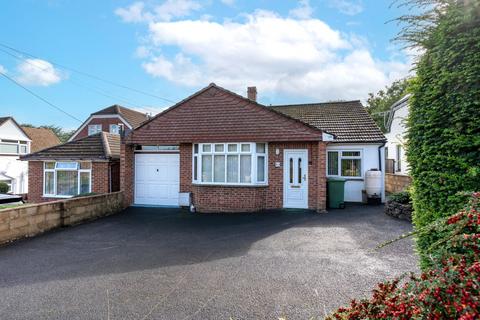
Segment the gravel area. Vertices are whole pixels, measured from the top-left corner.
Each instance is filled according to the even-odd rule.
[[[383,207],[349,205],[345,210],[333,210],[326,214],[294,210],[274,211],[252,214],[193,214],[177,209],[131,207],[119,214],[81,225],[51,232],[35,238],[21,240],[0,249],[0,319],[270,319],[319,319],[351,299],[367,296],[377,282],[411,271],[418,272],[417,259],[410,239],[400,241],[379,250],[374,250],[378,244],[411,230],[410,222],[390,218],[382,213]]]

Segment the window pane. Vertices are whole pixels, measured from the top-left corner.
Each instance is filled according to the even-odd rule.
[[[86,170],[91,169],[91,162],[80,162],[80,169],[84,169]]]
[[[222,144],[215,144],[215,152],[224,152],[224,145]]]
[[[241,152],[250,152],[250,144],[242,144],[241,147]]]
[[[45,169],[54,169],[55,167],[55,162],[45,162]]]
[[[194,154],[198,154],[198,153],[199,147],[198,149],[198,144],[194,144]]]
[[[360,151],[343,151],[342,154],[342,156],[347,157],[359,157],[360,155]]]
[[[212,156],[210,155],[203,155],[202,158],[202,182],[212,182]]]
[[[361,176],[361,160],[359,159],[342,159],[341,164],[342,169],[341,171],[341,175],[344,176],[358,177]]]
[[[209,144],[204,144],[202,147],[202,151],[205,152],[211,152],[211,145]]]
[[[228,152],[237,152],[237,144],[228,144]]]
[[[115,124],[111,124],[110,127],[110,133],[114,134],[118,134],[120,133],[119,126],[120,125]]]
[[[251,181],[251,155],[241,155],[240,158],[240,182],[245,183],[250,183]]]
[[[257,181],[260,182],[264,182],[265,180],[265,157],[263,156],[258,156],[257,159]]]
[[[88,128],[88,135],[92,135],[98,133],[102,131],[102,129],[101,125],[89,125]]]
[[[56,164],[56,168],[59,169],[77,169],[78,167],[78,163],[76,162],[57,162]]]
[[[338,175],[338,152],[328,152],[328,175]]]
[[[20,153],[24,154],[27,153],[27,146],[25,145],[21,145],[20,148]]]
[[[227,158],[227,182],[239,183],[238,182],[238,164],[239,166],[238,159],[238,155],[228,155]]]
[[[259,153],[265,153],[265,144],[263,143],[257,143],[256,146],[256,152]]]
[[[196,182],[198,175],[198,157],[196,156],[194,157],[193,172],[193,178]]]
[[[0,153],[13,154],[17,154],[18,152],[18,145],[10,144],[2,144],[4,143],[0,144]]]
[[[80,172],[80,194],[85,194],[90,192],[90,173],[88,172]]]
[[[289,180],[292,185],[293,182],[293,158],[290,158],[289,163]]]
[[[298,160],[298,183],[301,184],[302,182],[302,160],[300,157]]]
[[[69,195],[73,196],[78,194],[78,172],[76,171],[57,171],[57,195]]]
[[[214,182],[225,182],[225,156],[223,155],[215,155],[214,158]]]
[[[54,172],[45,172],[45,184],[44,193],[47,194],[54,194]]]

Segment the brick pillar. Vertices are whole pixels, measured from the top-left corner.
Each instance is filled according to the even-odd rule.
[[[109,170],[110,170],[108,162],[93,162],[92,165],[92,189],[91,187],[92,192],[100,194],[105,193],[109,193]]]
[[[44,178],[43,173],[43,161],[28,161],[28,183],[29,187],[28,190],[28,201],[33,203],[42,202],[43,190],[43,182]]]
[[[133,204],[134,196],[134,154],[133,145],[125,144],[123,141],[121,144],[121,150],[120,173],[120,188],[124,193],[124,202],[125,208]]]
[[[317,211],[322,212],[326,211],[326,203],[327,199],[326,190],[327,186],[326,185],[327,181],[326,174],[326,156],[327,158],[326,149],[326,142],[318,142],[318,167],[317,172],[319,173],[317,183]]]

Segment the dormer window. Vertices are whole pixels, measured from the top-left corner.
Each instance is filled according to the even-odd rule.
[[[92,125],[88,125],[88,136],[96,134],[100,132],[102,132],[102,125],[100,124],[96,124]]]

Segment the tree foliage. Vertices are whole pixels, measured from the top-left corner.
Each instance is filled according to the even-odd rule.
[[[394,82],[390,85],[381,90],[376,93],[369,93],[369,98],[368,96],[366,108],[369,113],[383,132],[387,132],[385,127],[388,116],[388,112],[393,104],[399,100],[407,94],[407,88],[409,83],[409,79],[405,78]]]
[[[31,124],[23,124],[20,126],[35,128],[43,128],[52,130],[62,143],[63,143],[67,142],[70,137],[75,133],[75,130],[66,130],[58,126],[52,125],[47,125],[35,126]]]
[[[416,66],[416,77],[411,86],[410,113],[407,123],[408,127],[407,157],[413,182],[414,223],[416,228],[421,228],[437,219],[451,214],[460,208],[464,200],[461,192],[480,190],[480,1],[466,0],[408,0],[406,4],[425,9],[420,15],[403,17],[399,20],[408,24],[398,38],[407,41],[409,45],[417,47],[423,52]],[[416,238],[417,247],[422,259],[422,266],[427,268],[430,264],[428,249],[435,240],[435,234],[422,233]]]

